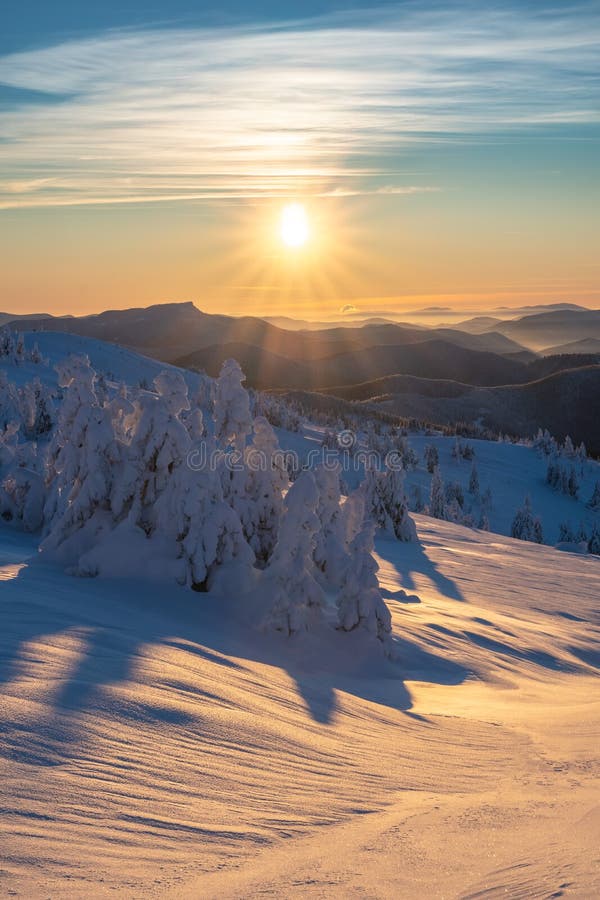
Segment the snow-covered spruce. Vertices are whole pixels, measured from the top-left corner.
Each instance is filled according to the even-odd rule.
[[[444,483],[438,466],[435,467],[433,474],[430,490],[430,498],[428,510],[430,516],[439,519],[446,519],[446,513],[445,494]]]
[[[109,409],[100,405],[94,390],[95,374],[85,357],[65,364],[60,374],[62,386],[67,389],[52,449],[53,457],[50,501],[52,513],[47,534],[41,546],[42,551],[67,561],[78,559],[97,539],[102,530],[114,526],[111,509],[112,482],[121,460],[120,448],[115,436]]]
[[[45,491],[43,478],[40,473],[31,468],[14,464],[2,480],[0,484],[0,514],[3,520],[10,523],[18,523],[23,530],[34,533],[42,528]]]
[[[259,416],[252,422],[253,434],[252,444],[244,452],[244,476],[242,480],[243,494],[234,494],[235,508],[240,518],[246,539],[253,551],[259,565],[266,565],[272,554],[276,541],[283,504],[283,492],[288,486],[288,477],[279,452],[279,446],[275,432],[265,417]]]
[[[439,454],[437,448],[433,445],[426,445],[424,453],[427,471],[431,474],[433,474],[439,465]]]
[[[531,500],[528,494],[525,498],[523,506],[517,510],[511,528],[511,537],[519,539],[529,541],[536,543],[543,543],[542,525],[541,520],[533,515],[531,505]]]
[[[167,577],[200,591],[211,591],[217,571],[224,565],[237,574],[239,586],[253,585],[263,597],[256,610],[271,606],[268,625],[287,634],[317,628],[363,631],[389,646],[390,617],[377,586],[377,566],[372,555],[374,523],[365,517],[365,486],[342,503],[339,470],[328,468],[302,472],[291,489],[274,431],[264,416],[252,421],[252,441],[248,445],[249,407],[240,369],[231,362],[225,368],[215,404],[215,429],[206,426],[201,408],[192,411],[185,379],[173,368],[156,376],[153,389],[138,389],[130,399],[126,390],[104,382],[98,395],[96,374],[85,356],[69,358],[57,367],[62,400],[46,459],[48,486],[45,506],[42,478],[21,465],[17,476],[4,484],[5,507],[35,528],[41,524],[42,510],[47,517],[46,532],[41,547],[43,554],[62,563],[74,574],[93,576]],[[402,479],[388,474],[381,480],[388,488],[389,521],[399,524],[407,514]],[[216,431],[221,448],[235,448],[239,462],[234,480],[224,478],[223,453],[217,453]],[[198,438],[204,441],[206,464],[195,469],[188,461]],[[11,462],[17,455],[5,432],[2,460]],[[34,389],[28,398],[36,403],[42,392]],[[18,427],[9,431],[12,443]]]
[[[381,595],[376,574],[379,566],[373,556],[375,523],[366,513],[368,506],[366,486],[362,485],[347,500],[344,512],[348,560],[345,567],[340,592],[337,600],[339,628],[345,631],[362,629],[375,636],[382,642],[385,652],[391,655],[391,615]]]
[[[248,392],[243,387],[245,376],[236,360],[228,359],[223,363],[217,383],[214,408],[215,434],[217,441],[223,449],[231,444],[239,453],[243,453],[247,436],[251,433],[252,422]]]
[[[316,511],[319,499],[319,493],[313,474],[308,471],[303,471],[286,494],[284,511],[281,518],[278,539],[269,568],[265,573],[265,581],[272,599],[272,608],[264,625],[288,635],[313,628],[323,618],[324,594],[315,577],[313,554],[315,547],[315,537],[319,528],[319,520]]]
[[[373,469],[367,469],[365,476],[367,509],[377,526],[387,531],[399,540],[409,542],[417,540],[416,527],[413,520],[409,515],[408,504],[404,489],[404,474],[402,470],[397,468],[391,468],[384,471]]]
[[[477,467],[475,462],[473,462],[469,482],[468,490],[471,495],[475,497],[479,496],[480,489],[479,478]]]
[[[341,506],[340,473],[339,467],[320,466],[315,470],[314,475],[318,491],[318,500],[316,510],[319,526],[315,536],[315,544],[313,559],[325,585],[338,589],[343,582],[344,575],[348,562],[348,556],[346,548],[346,529],[343,511]]]
[[[66,511],[72,491],[78,488],[76,482],[81,464],[80,455],[83,445],[83,437],[88,426],[91,410],[98,408],[97,399],[93,389],[95,374],[86,356],[71,356],[57,366],[58,386],[63,389],[63,399],[61,404],[56,428],[49,446],[46,458],[46,472],[48,488],[44,511],[44,519],[47,530],[54,529],[55,533],[50,545],[56,546],[61,542],[58,531],[59,523]]]
[[[595,511],[600,511],[600,481],[596,481],[594,487],[593,491],[587,504],[589,508]]]

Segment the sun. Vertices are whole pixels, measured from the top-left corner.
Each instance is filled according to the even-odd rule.
[[[299,203],[290,203],[283,208],[280,221],[280,236],[284,244],[291,248],[298,248],[304,245],[309,237],[309,227],[308,218],[304,206]]]

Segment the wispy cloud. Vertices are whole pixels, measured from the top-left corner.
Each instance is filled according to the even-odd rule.
[[[600,37],[599,17],[595,5],[543,9],[541,4],[503,9],[474,5],[426,10],[420,3],[396,9],[335,17],[282,27],[209,30],[155,30],[108,34],[0,58],[0,85],[48,95],[48,103],[30,100],[0,112],[0,163],[6,179],[0,182],[0,207],[165,200],[276,197],[298,192],[332,196],[361,193],[412,193],[436,187],[413,185],[380,186],[386,170],[397,168],[396,153],[408,143],[476,138],[486,134],[600,121],[597,99]]]

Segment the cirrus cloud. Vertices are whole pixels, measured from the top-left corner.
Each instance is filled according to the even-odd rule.
[[[0,57],[0,82],[22,98],[0,113],[0,160],[5,177],[0,183],[0,207],[176,200],[233,200],[277,197],[300,193],[336,197],[363,193],[408,194],[436,190],[435,185],[396,184],[399,152],[418,142],[476,140],[486,135],[598,122],[597,98],[599,26],[594,6],[486,8],[469,4],[440,10],[411,4],[374,13],[339,15],[286,26],[209,29],[169,29],[107,34]]]

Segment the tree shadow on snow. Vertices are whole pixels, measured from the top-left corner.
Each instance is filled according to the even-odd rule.
[[[395,639],[399,662],[385,661],[375,641],[365,649],[360,634],[331,632],[289,638],[241,626],[223,616],[218,597],[193,593],[182,588],[70,577],[36,559],[24,566],[15,578],[2,583],[0,594],[0,690],[9,697],[33,694],[41,699],[41,713],[12,718],[4,735],[2,753],[14,760],[35,765],[57,765],[79,755],[95,713],[132,725],[153,724],[202,730],[202,703],[208,700],[230,706],[212,672],[200,688],[182,679],[180,689],[187,692],[184,710],[172,700],[174,652],[190,653],[223,669],[224,677],[246,679],[247,661],[280,668],[290,675],[312,721],[324,725],[331,724],[339,708],[340,691],[411,715],[412,701],[405,679],[457,685],[470,673],[463,667],[418,647],[407,639]],[[161,647],[169,657],[164,676],[145,676],[145,665],[150,657],[153,673],[160,672]],[[252,672],[252,680],[267,679],[269,674]],[[182,665],[189,670],[189,660],[182,656]],[[136,689],[139,684],[148,685],[148,692]],[[243,687],[251,692],[252,681]]]
[[[466,598],[457,583],[442,572],[428,556],[424,546],[419,541],[406,543],[382,539],[377,543],[376,550],[380,557],[386,560],[396,571],[403,588],[409,591],[418,590],[413,573],[419,573],[427,577],[435,587],[438,592],[449,599],[466,602]],[[394,599],[392,595],[388,593],[389,599]]]

